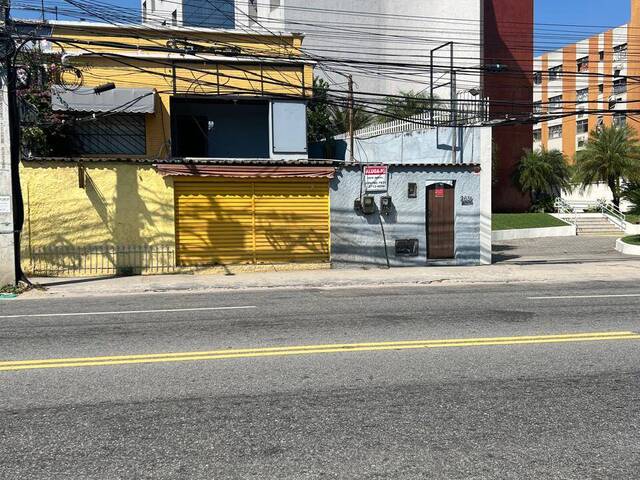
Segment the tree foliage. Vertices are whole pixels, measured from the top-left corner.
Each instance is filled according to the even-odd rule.
[[[546,211],[552,203],[553,197],[558,195],[564,190],[571,190],[571,174],[565,156],[558,150],[542,150],[526,150],[519,162],[514,175],[514,180],[523,192],[529,192],[535,205],[543,205]]]
[[[335,107],[332,110],[332,115],[331,120],[333,126],[338,133],[344,133],[349,131],[349,108]],[[370,126],[374,121],[373,116],[360,108],[355,107],[353,113],[353,130],[355,131]]]
[[[332,108],[329,102],[328,94],[329,86],[328,82],[321,78],[314,78],[313,87],[313,96],[307,107],[307,117],[308,127],[307,132],[309,144],[330,139],[336,132],[332,122]]]
[[[575,181],[584,189],[595,183],[602,182],[607,184],[612,193],[614,205],[619,206],[623,192],[622,185],[624,180],[634,181],[640,178],[640,144],[634,132],[628,126],[610,126],[591,132],[585,148],[576,155],[576,164]]]
[[[384,101],[383,114],[378,116],[378,121],[382,123],[398,119],[403,119],[429,111],[433,109],[437,102],[437,98],[423,92],[417,92],[411,90],[407,91],[400,91],[399,96],[393,96],[385,97]]]
[[[338,105],[329,98],[329,86],[328,82],[321,78],[314,78],[313,97],[308,106],[307,116],[308,126],[308,139],[309,143],[313,143],[328,140],[334,136],[348,132],[349,128],[349,112],[348,108]],[[367,127],[373,123],[374,119],[372,115],[361,108],[355,106],[353,117],[353,129],[356,130]]]
[[[68,122],[71,118],[67,114],[53,111],[51,104],[51,89],[57,74],[57,65],[61,64],[60,55],[44,54],[37,45],[32,48],[23,50],[18,58],[18,62],[25,76],[23,85],[19,85],[17,95],[21,116],[21,149],[25,155],[41,156],[54,155],[64,150],[68,141]]]
[[[626,200],[631,203],[631,209],[628,213],[636,215],[640,215],[640,181],[634,181],[626,184],[623,188],[622,193],[622,197]]]

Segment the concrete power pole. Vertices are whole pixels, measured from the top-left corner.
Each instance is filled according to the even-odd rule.
[[[13,216],[12,165],[10,115],[10,98],[9,93],[10,61],[6,54],[11,50],[7,46],[12,41],[7,30],[7,22],[9,14],[9,0],[0,0],[0,286],[18,282],[15,261],[15,230]]]

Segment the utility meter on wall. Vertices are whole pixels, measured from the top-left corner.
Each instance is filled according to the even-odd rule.
[[[392,202],[392,197],[390,196],[382,196],[380,200],[380,210],[383,215],[387,216],[391,214],[393,205]]]
[[[365,214],[369,215],[375,213],[376,209],[375,200],[373,196],[365,196],[363,197],[362,198],[362,212]]]

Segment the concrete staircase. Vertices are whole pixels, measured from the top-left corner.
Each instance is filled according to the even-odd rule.
[[[608,219],[604,215],[598,214],[577,214],[575,217],[577,228],[577,235],[599,235],[622,236],[624,232],[621,228]]]

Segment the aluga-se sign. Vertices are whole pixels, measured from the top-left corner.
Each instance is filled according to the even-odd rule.
[[[388,189],[388,166],[364,166],[364,174],[365,192],[386,192]]]

